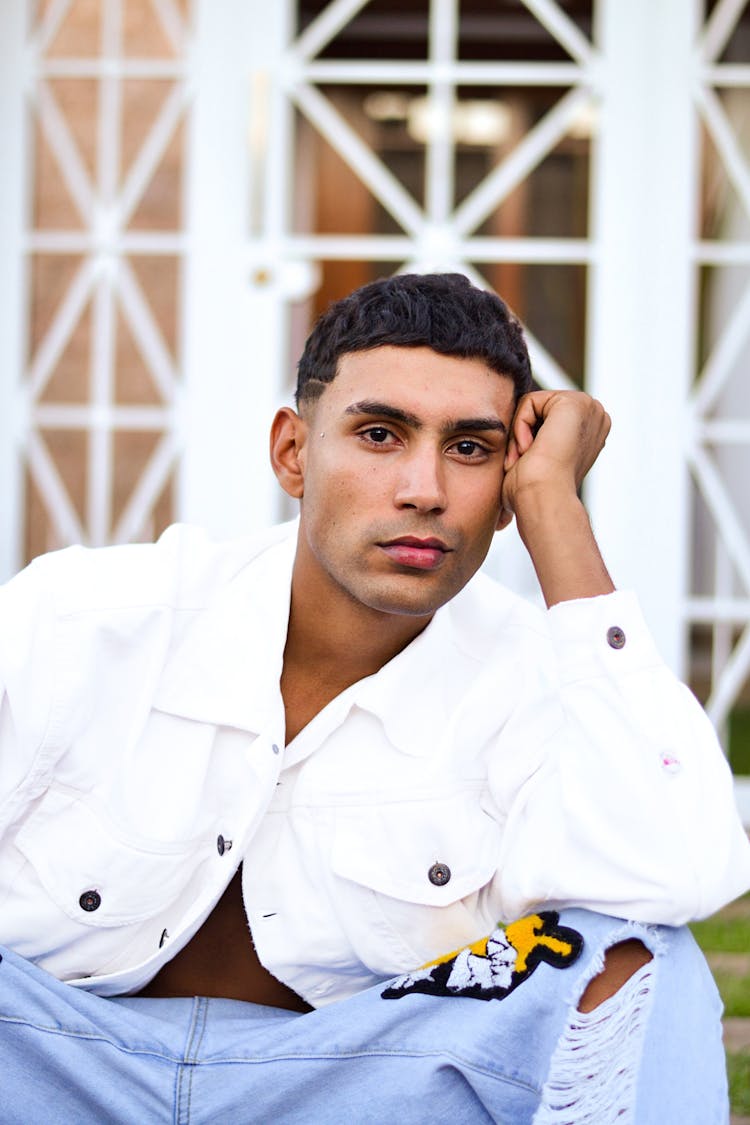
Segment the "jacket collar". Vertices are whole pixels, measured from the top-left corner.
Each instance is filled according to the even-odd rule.
[[[190,720],[231,726],[259,734],[271,728],[275,737],[283,737],[284,721],[280,682],[289,615],[291,579],[296,547],[296,523],[286,527],[281,538],[255,554],[198,610],[184,610],[189,619],[165,666],[153,703],[158,709]],[[458,702],[481,668],[481,654],[467,649],[463,641],[465,591],[455,600],[439,610],[422,633],[378,672],[355,684],[328,706],[338,708],[341,722],[354,705],[378,717],[391,743],[410,756],[429,756],[448,730]]]
[[[406,755],[423,757],[431,756],[452,727],[458,701],[479,670],[479,663],[457,643],[453,606],[446,606],[439,610],[422,633],[377,673],[353,686],[353,703],[377,717],[383,726],[390,742]]]
[[[182,610],[188,621],[166,663],[154,702],[159,710],[197,721],[230,726],[258,733],[274,723],[280,735],[283,731],[283,709],[279,686],[289,614],[291,577],[296,547],[296,525],[292,525],[287,535],[252,557],[198,610]]]

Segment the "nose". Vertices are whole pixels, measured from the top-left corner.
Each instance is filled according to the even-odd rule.
[[[397,482],[394,500],[397,508],[410,508],[424,512],[441,512],[445,510],[447,503],[444,478],[444,467],[439,452],[431,450],[415,450],[411,455],[403,459],[399,466],[400,473]]]

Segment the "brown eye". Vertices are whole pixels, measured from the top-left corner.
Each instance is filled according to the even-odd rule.
[[[373,427],[366,431],[365,432],[371,441],[381,444],[385,442],[390,435],[388,430],[383,427]]]
[[[482,452],[482,447],[477,444],[479,443],[469,440],[464,440],[457,443],[455,447],[458,452],[463,456],[472,456],[478,451]]]

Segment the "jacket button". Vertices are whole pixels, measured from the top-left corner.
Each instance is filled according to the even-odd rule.
[[[624,631],[619,626],[611,626],[607,632],[607,642],[612,649],[622,649],[626,642],[626,637]]]
[[[221,856],[232,848],[232,839],[224,839],[223,835],[219,835],[216,842],[218,854]]]
[[[450,880],[451,876],[450,868],[445,863],[436,863],[428,870],[428,877],[431,883],[436,886],[443,886]]]
[[[81,895],[79,899],[79,904],[82,909],[87,912],[92,912],[98,909],[101,904],[101,895],[95,890],[88,890]]]
[[[275,755],[277,755],[280,753],[280,749],[278,745],[276,743],[272,744],[272,750]]]

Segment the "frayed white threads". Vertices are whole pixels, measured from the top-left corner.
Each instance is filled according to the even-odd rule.
[[[553,1053],[548,1077],[542,1092],[541,1102],[532,1125],[630,1125],[633,1120],[637,1078],[652,992],[653,962],[649,962],[636,972],[616,993],[590,1012],[573,1011],[570,1022]]]

